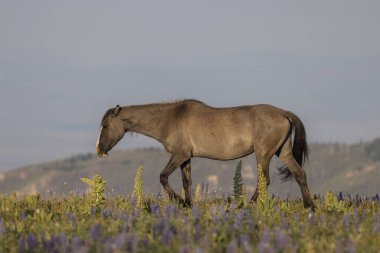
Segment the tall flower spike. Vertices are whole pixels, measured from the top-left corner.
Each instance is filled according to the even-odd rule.
[[[258,198],[259,202],[264,203],[267,199],[267,193],[266,178],[263,172],[262,166],[261,163],[259,163],[257,168],[258,172],[258,186],[257,184],[258,190]]]
[[[138,168],[137,173],[134,180],[134,186],[133,195],[136,199],[137,204],[136,202],[137,207],[141,208],[143,205],[143,191],[142,189],[143,185],[142,176],[143,168],[142,166]]]

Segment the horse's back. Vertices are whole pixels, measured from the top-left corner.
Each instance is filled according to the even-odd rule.
[[[181,137],[189,143],[191,147],[193,155],[218,159],[233,159],[247,155],[254,151],[254,147],[255,135],[261,134],[256,130],[263,125],[262,120],[271,122],[281,116],[281,109],[268,105],[261,105],[245,106],[222,108],[216,108],[208,106],[202,103],[189,103],[186,107],[186,111],[182,111],[182,116],[180,120],[176,125],[180,127],[179,131],[182,135]]]

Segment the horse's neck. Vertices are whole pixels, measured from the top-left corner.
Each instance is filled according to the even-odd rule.
[[[173,105],[170,104],[166,105],[161,105],[151,104],[153,105],[132,106],[126,107],[123,114],[126,120],[132,123],[130,130],[137,133],[145,135],[160,141],[163,132],[162,129],[166,121],[166,115],[171,112]]]

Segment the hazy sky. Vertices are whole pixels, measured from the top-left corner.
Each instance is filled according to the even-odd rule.
[[[324,141],[355,142],[380,137],[380,1],[349,0],[335,1],[172,1],[7,1],[1,0],[0,8],[0,170],[13,168],[21,165],[64,157],[79,153],[94,152],[100,119],[109,107],[171,100],[181,98],[196,98],[214,106],[228,106],[244,104],[268,103],[294,111],[305,123],[310,141]],[[125,138],[118,148],[157,145],[155,141],[139,136]]]

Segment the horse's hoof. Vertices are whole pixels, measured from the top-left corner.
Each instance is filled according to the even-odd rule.
[[[192,203],[190,202],[183,202],[183,207],[186,208],[192,208]]]

